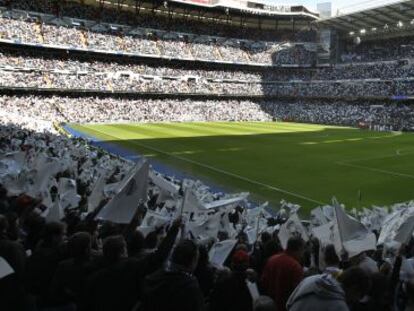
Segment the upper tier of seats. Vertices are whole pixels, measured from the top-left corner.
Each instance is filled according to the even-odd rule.
[[[303,29],[287,30],[267,29],[249,28],[239,24],[234,25],[230,22],[225,24],[212,21],[205,22],[201,19],[191,18],[185,18],[173,15],[167,16],[153,13],[147,14],[133,10],[128,10],[122,7],[121,10],[107,5],[107,3],[99,7],[89,6],[75,1],[65,0],[67,1],[29,0],[0,0],[0,5],[13,9],[37,12],[59,16],[64,16],[78,19],[98,21],[104,23],[121,24],[131,26],[156,29],[160,30],[173,31],[214,36],[229,37],[241,39],[246,39],[268,41],[285,41],[308,42],[315,42],[317,35],[316,30],[310,27]]]
[[[2,12],[0,19],[0,38],[26,43],[64,46],[77,49],[84,49],[97,50],[104,52],[130,53],[139,55],[190,60],[198,60],[233,63],[271,65],[300,65],[309,66],[316,63],[316,53],[318,46],[314,43],[256,41],[214,36],[198,35],[187,33],[172,32],[155,29],[105,23],[98,23],[92,20],[76,21],[66,18],[57,18],[51,15],[36,14],[23,11],[6,11]]]

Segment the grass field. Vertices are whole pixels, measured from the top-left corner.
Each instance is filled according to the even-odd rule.
[[[260,201],[267,200],[276,207],[281,199],[297,203],[307,209],[328,202],[334,195],[349,208],[362,206],[383,205],[414,199],[414,135],[407,133],[390,133],[369,131],[350,128],[291,123],[255,122],[226,122],[198,123],[117,124],[105,125],[72,125],[73,128],[103,140],[110,141],[137,152],[162,163],[189,173],[193,176],[222,187],[229,191],[249,191],[254,199]],[[361,202],[359,198],[359,189],[361,193]]]

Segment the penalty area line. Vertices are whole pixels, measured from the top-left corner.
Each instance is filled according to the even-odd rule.
[[[249,183],[264,187],[273,191],[286,194],[295,197],[299,198],[306,201],[322,205],[325,205],[326,203],[318,201],[300,194],[269,185],[261,182],[250,179],[246,177],[223,170],[210,165],[206,164],[193,160],[177,155],[162,150],[155,147],[149,146],[145,144],[139,143],[136,141],[132,141],[131,143],[138,146],[154,151],[158,153],[166,155],[170,157],[175,158],[188,163],[194,164],[201,167],[206,168],[224,175],[230,176],[237,179],[242,180]],[[111,135],[103,132],[99,130],[96,131],[111,137],[118,139],[125,140],[116,136]]]

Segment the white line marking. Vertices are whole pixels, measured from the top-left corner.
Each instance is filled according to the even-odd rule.
[[[403,153],[401,151],[405,150],[403,149],[399,149],[395,152],[397,153],[385,155],[380,156],[368,157],[356,159],[340,161],[338,162],[345,163],[349,163],[365,161],[372,160],[388,158],[391,158],[399,156],[403,156],[407,155],[414,154],[414,151],[407,152]]]
[[[401,173],[385,170],[358,165],[351,164],[343,162],[335,162],[336,164],[350,167],[359,168],[372,171],[377,172],[384,174],[392,175],[400,177],[411,178],[409,179],[414,179],[414,176],[412,175]]]
[[[256,181],[218,168],[205,164],[196,161],[180,156],[166,152],[160,149],[143,144],[136,141],[132,141],[131,143],[162,154],[187,162],[203,167],[222,174],[230,176],[234,178],[242,180],[246,182],[264,187],[271,190],[286,194],[314,203],[318,204],[325,205],[326,203],[318,201],[308,197],[276,187]],[[116,136],[108,134],[97,129],[91,129],[101,133],[108,136],[118,139],[125,140]]]

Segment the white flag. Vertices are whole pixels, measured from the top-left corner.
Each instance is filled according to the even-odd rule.
[[[64,216],[63,210],[61,206],[58,198],[56,198],[56,199],[52,206],[45,211],[45,213],[47,213],[45,217],[47,222],[59,222]]]
[[[285,249],[286,249],[289,238],[295,236],[300,236],[304,241],[308,241],[309,239],[308,235],[299,218],[297,214],[292,214],[286,222],[282,225],[278,234],[279,239],[284,250]]]
[[[36,190],[42,191],[46,187],[48,182],[50,178],[54,176],[61,171],[61,164],[59,160],[60,159],[48,157],[44,154],[40,154],[36,160],[35,168],[36,172],[36,176],[35,176],[33,188]]]
[[[232,198],[228,199],[218,200],[207,203],[204,203],[203,206],[206,209],[217,209],[225,207],[230,205],[234,205],[245,200],[249,194],[247,193],[243,193],[242,195]]]
[[[103,208],[98,214],[97,218],[110,221],[117,223],[129,223],[133,217],[140,202],[147,200],[148,175],[149,167],[149,163],[145,160],[133,168],[133,173],[129,173],[127,176],[127,180],[121,182],[121,187],[117,192],[117,193]]]
[[[12,153],[8,153],[1,157],[0,164],[0,178],[4,179],[3,178],[8,175],[12,176],[17,177],[22,170],[24,169],[25,165],[25,156],[24,152],[14,152]]]
[[[196,222],[189,222],[188,225],[188,232],[192,232],[190,233],[196,238],[204,239],[209,238],[217,238],[217,235],[219,231],[220,225],[221,216],[219,212],[215,214],[210,216],[205,220],[200,223]]]
[[[0,257],[0,279],[1,279],[9,275],[14,273],[14,271],[13,269],[6,260],[2,257]]]
[[[151,227],[154,229],[158,227],[162,227],[170,222],[173,219],[169,216],[160,214],[156,212],[149,209],[147,209],[145,216],[141,223],[142,228],[143,227]]]
[[[387,242],[395,241],[397,233],[402,225],[412,216],[414,216],[414,207],[403,207],[396,210],[392,213],[387,216],[384,220],[381,227],[382,227],[378,241],[379,245],[383,244]],[[402,239],[402,233],[400,233],[399,239]],[[404,226],[406,227],[401,230],[407,230],[407,225]]]
[[[204,210],[205,210],[202,204],[194,193],[193,189],[188,187],[185,191],[184,196],[181,207],[181,209],[178,209],[177,212],[180,216],[184,213],[186,213],[190,214],[194,212],[198,212]]]
[[[402,244],[407,244],[410,240],[413,235],[414,227],[414,215],[409,217],[401,224],[401,225],[396,233],[395,237],[395,241],[396,241]]]
[[[342,248],[341,240],[340,240],[338,228],[336,221],[330,221],[329,223],[316,227],[312,228],[312,233],[319,241],[321,245],[321,246],[325,246],[329,244],[333,244],[338,254],[341,252]]]
[[[369,231],[363,224],[347,215],[342,208],[338,203],[334,201],[334,206],[335,214],[338,226],[339,234],[342,244],[344,248],[347,252],[350,258],[361,253],[362,252],[376,249],[376,239],[375,234]]]
[[[77,188],[76,181],[72,179],[66,178],[60,178],[59,181],[59,186],[58,188],[60,203],[63,210],[74,208],[77,208],[81,199],[80,195],[77,194]]]
[[[258,288],[256,283],[250,281],[246,279],[246,284],[250,294],[253,302],[257,300],[260,296]]]
[[[156,174],[152,169],[149,173],[149,177],[153,183],[157,186],[162,190],[167,192],[173,195],[175,195],[178,193],[179,187],[173,183],[170,182],[164,178],[159,174]]]
[[[98,177],[88,198],[88,213],[93,211],[98,207],[99,203],[103,200],[104,196],[104,190],[106,182],[106,175],[105,171],[101,171]]]
[[[220,242],[216,242],[212,247],[209,252],[209,261],[214,265],[219,267],[223,266],[224,263],[231,252],[235,246],[237,242],[237,240],[225,240]]]
[[[322,209],[321,207],[317,207],[310,212],[310,221],[313,226],[319,226],[328,223],[328,220],[324,214]]]

